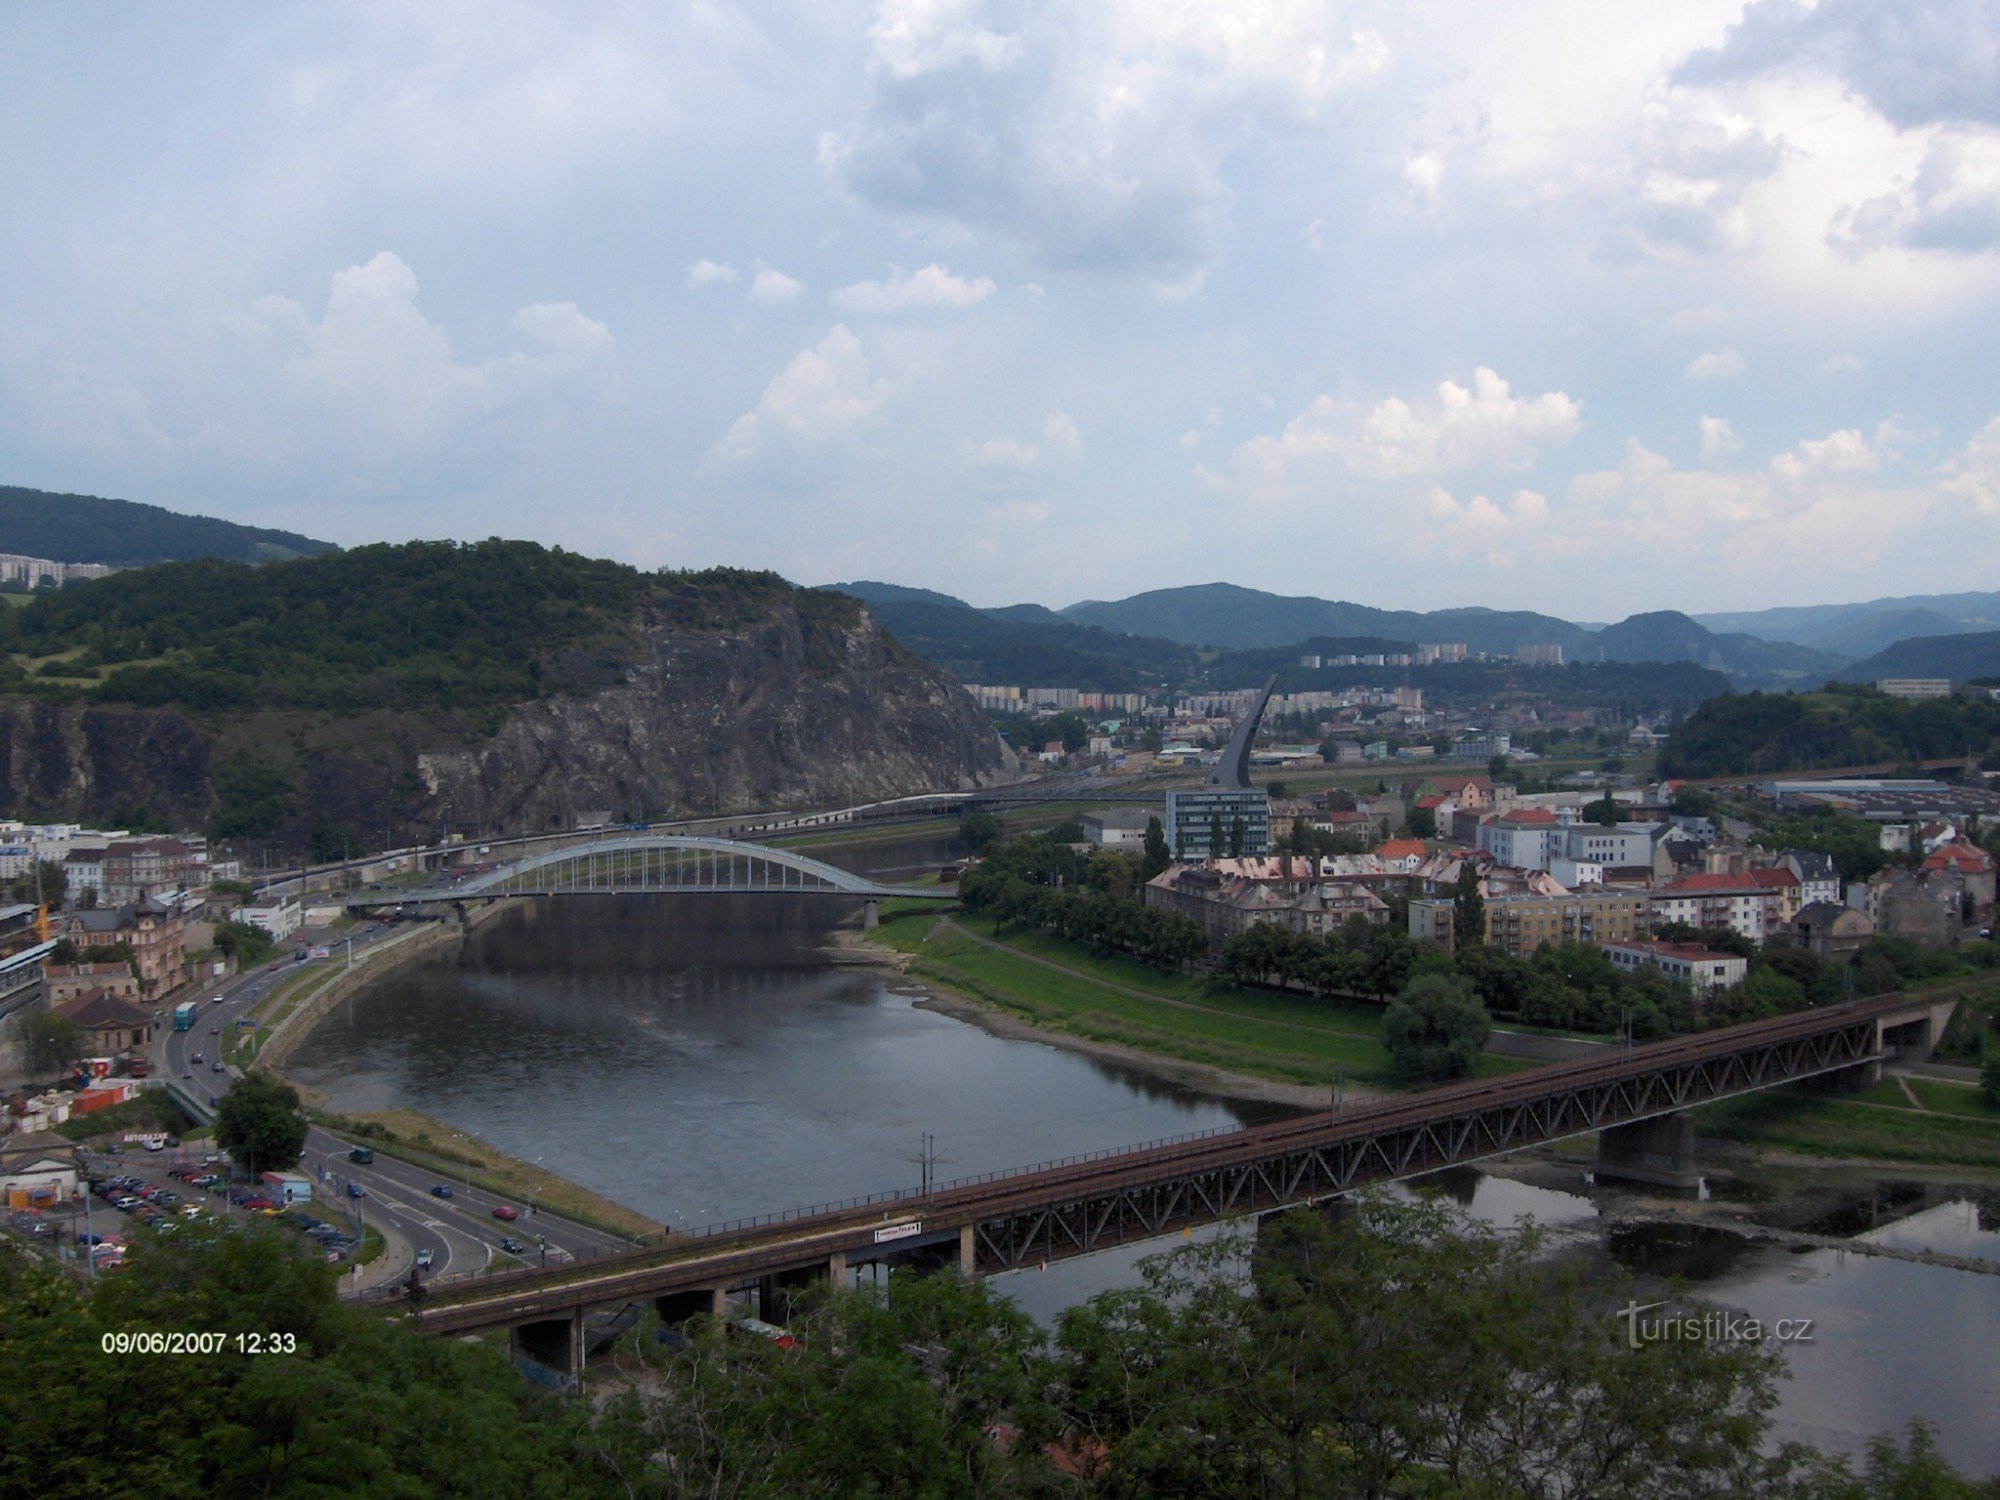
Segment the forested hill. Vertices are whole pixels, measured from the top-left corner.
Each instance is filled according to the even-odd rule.
[[[1876,655],[1845,668],[1838,675],[1844,681],[1870,682],[1889,677],[1942,677],[1961,682],[1977,678],[2000,679],[2000,630],[1973,633],[1929,636],[1898,641]]]
[[[69,563],[101,563],[124,567],[208,558],[252,564],[333,551],[332,544],[285,531],[245,526],[214,518],[176,513],[157,506],[117,499],[0,486],[0,551]]]
[[[1658,759],[1663,776],[1695,778],[1763,774],[1835,766],[1907,762],[1964,755],[1989,756],[2000,743],[2000,704],[1983,697],[1962,696],[1942,699],[1897,699],[1870,688],[1833,688],[1810,694],[1745,694],[1711,698],[1673,730]]]
[[[128,571],[0,613],[0,816],[169,825],[326,853],[383,839],[385,828],[497,832],[567,826],[591,813],[613,822],[727,808],[851,802],[970,784],[997,771],[1004,751],[974,704],[947,676],[893,642],[854,600],[739,569],[657,574],[523,542],[383,544],[259,567],[206,560]]]

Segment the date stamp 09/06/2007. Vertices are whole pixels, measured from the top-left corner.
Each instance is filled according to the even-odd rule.
[[[205,1332],[140,1330],[105,1332],[99,1340],[101,1352],[108,1355],[205,1355],[231,1353],[247,1355],[298,1353],[298,1336],[290,1332]]]

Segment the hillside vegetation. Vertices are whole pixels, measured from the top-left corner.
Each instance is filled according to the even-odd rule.
[[[1896,699],[1869,688],[1829,686],[1824,692],[1796,694],[1745,694],[1711,698],[1673,730],[1658,759],[1661,775],[1693,778],[1770,773],[1854,764],[1898,763],[1990,752],[2000,737],[2000,704],[1986,698]]]
[[[55,493],[0,485],[0,551],[71,563],[100,563],[129,566],[207,558],[256,563],[333,551],[332,544],[285,531],[245,526],[210,517],[184,515],[153,505],[103,497]]]
[[[828,617],[851,621],[859,612],[840,596],[797,592],[776,575],[726,570],[654,574],[529,543],[492,540],[465,546],[446,542],[379,545],[262,567],[206,560],[133,571],[37,599],[26,609],[0,616],[0,687],[15,694],[152,707],[174,706],[198,714],[245,709],[308,709],[342,714],[387,709],[436,714],[470,724],[487,722],[498,709],[561,692],[585,692],[617,679],[636,648],[629,634],[636,618],[697,625],[727,625],[778,596],[794,596]]]

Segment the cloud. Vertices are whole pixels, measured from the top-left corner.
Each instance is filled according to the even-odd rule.
[[[1727,419],[1704,415],[1699,418],[1701,459],[1708,463],[1739,452],[1743,445]]]
[[[2000,126],[2000,11],[1991,0],[1822,0],[1810,6],[1791,0],[1753,0],[1717,47],[1697,52],[1682,62],[1675,76],[1683,82],[1710,85],[1776,75],[1796,78],[1815,74],[1833,78],[1900,129],[1971,120]]]
[[[1045,265],[1106,271],[1174,285],[1206,265],[1212,257],[1227,158],[1255,142],[1310,138],[1338,100],[1387,65],[1385,44],[1320,6],[1297,4],[1221,9],[1204,0],[1128,0],[1032,5],[1013,0],[883,0],[871,29],[866,98],[849,126],[822,138],[820,160],[838,184],[878,210],[914,214],[1008,237]]]
[[[1724,348],[1699,355],[1686,366],[1684,372],[1685,378],[1697,381],[1719,381],[1735,379],[1743,373],[1745,364],[1739,353],[1732,348]]]
[[[740,281],[740,273],[732,266],[704,258],[697,261],[688,268],[685,284],[688,289],[699,289],[715,285],[730,285]]]
[[[710,452],[707,468],[735,464],[751,459],[773,440],[809,445],[822,444],[866,426],[878,415],[891,393],[887,383],[876,379],[859,340],[843,325],[836,325],[812,348],[801,351],[767,385],[755,409],[738,417]]]
[[[906,276],[895,276],[879,281],[863,281],[834,291],[831,301],[846,310],[865,313],[888,313],[919,309],[966,309],[977,305],[993,295],[997,285],[986,276],[967,279],[955,276],[935,262]]]
[[[747,294],[751,300],[767,305],[781,305],[795,300],[803,294],[806,288],[804,283],[759,261]]]
[[[1005,437],[993,438],[968,447],[968,460],[978,467],[1000,469],[1022,469],[1036,467],[1052,455],[1079,451],[1082,446],[1081,434],[1074,420],[1066,413],[1056,412],[1045,417],[1040,443]]]
[[[1529,489],[1516,490],[1503,506],[1480,494],[1461,504],[1444,488],[1433,488],[1425,495],[1425,505],[1434,525],[1418,529],[1420,550],[1441,551],[1452,560],[1477,555],[1487,566],[1510,567],[1518,560],[1522,546],[1532,547],[1537,556],[1556,556],[1564,549],[1550,546],[1545,533],[1551,516],[1547,496]]]
[[[417,307],[418,278],[397,255],[385,251],[332,277],[326,312],[316,323],[297,302],[269,296],[225,320],[258,403],[295,402],[286,419],[353,445],[407,453],[432,447],[493,412],[560,383],[582,381],[611,391],[616,342],[607,326],[583,314],[573,302],[531,304],[516,314],[509,324],[536,348],[472,363],[457,361],[446,329],[429,321]]]
[[[1827,242],[1848,255],[1859,255],[1888,247],[1974,254],[2000,249],[2000,131],[1949,129],[1935,132],[1918,170],[1883,194],[1841,209],[1836,215]]]
[[[1438,386],[1433,399],[1413,403],[1391,397],[1366,410],[1322,395],[1276,435],[1254,438],[1238,449],[1238,463],[1267,480],[1281,481],[1300,462],[1331,455],[1355,473],[1378,478],[1435,475],[1480,468],[1519,469],[1531,465],[1543,447],[1567,442],[1581,427],[1580,405],[1562,392],[1517,397],[1497,372],[1482,366],[1475,370],[1470,389],[1448,380]]]
[[[1985,516],[2000,517],[2000,417],[1994,417],[1945,465],[1944,492],[1968,504],[1972,509]]]

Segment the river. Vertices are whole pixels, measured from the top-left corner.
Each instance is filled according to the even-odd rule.
[[[341,1007],[299,1048],[287,1070],[345,1112],[414,1107],[678,1228],[918,1185],[927,1155],[937,1181],[1271,1117],[1272,1107],[1213,1097],[1048,1045],[1003,1038],[918,1005],[922,991],[884,970],[829,962],[830,925],[851,912],[795,897],[566,898],[513,910],[476,932],[458,955],[397,971]],[[1824,1250],[1798,1254],[1678,1231],[1601,1233],[1592,1198],[1467,1171],[1442,1182],[1477,1216],[1504,1225],[1524,1214],[1627,1264],[1649,1288],[1683,1275],[1705,1299],[1764,1320],[1813,1318],[1814,1338],[1789,1346],[1780,1433],[1846,1452],[1920,1414],[1938,1427],[1945,1454],[1970,1473],[2000,1473],[2000,1278]],[[995,1284],[1039,1319],[1130,1276],[1145,1247],[1000,1278]],[[1889,1243],[2000,1259],[2000,1235],[1967,1204],[1946,1203],[1868,1234]],[[937,863],[948,851],[934,839],[850,850],[839,861],[894,880]]]

